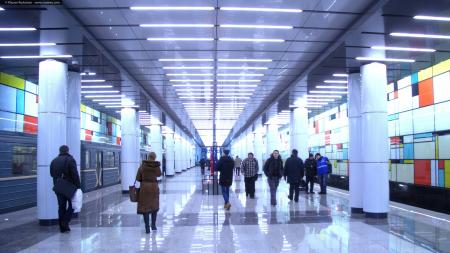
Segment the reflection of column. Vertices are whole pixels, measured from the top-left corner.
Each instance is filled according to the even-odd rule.
[[[352,213],[363,213],[363,166],[361,163],[361,94],[361,82],[359,73],[354,73],[349,75],[348,80],[348,106],[349,128],[349,145],[348,149],[349,169],[349,181],[350,205]]]
[[[302,106],[294,109],[291,113],[291,122],[290,127],[291,127],[290,131],[291,135],[290,142],[290,149],[297,149],[299,157],[304,160],[304,159],[308,158],[308,112],[307,108]]]
[[[363,210],[366,214],[366,217],[386,218],[389,206],[389,174],[388,167],[389,151],[388,140],[387,117],[387,106],[386,93],[384,88],[387,84],[386,65],[379,63],[371,63],[361,67],[361,143],[364,143],[361,153],[365,155],[360,156],[364,167],[363,200]]]
[[[165,141],[166,145],[166,175],[169,176],[173,176],[175,173],[174,158],[175,160],[174,147],[174,135],[173,133],[169,133],[165,135],[167,136],[166,137]]]
[[[139,133],[138,116],[136,110],[133,108],[122,108],[121,113],[121,129],[122,133],[121,142],[121,173],[122,191],[126,193],[129,189],[129,186],[134,183],[137,170],[140,164],[140,155]]]
[[[251,131],[247,131],[246,138],[246,148],[247,148],[245,152],[244,153],[241,158],[243,159],[246,158],[248,153],[251,152],[253,153],[254,152],[253,145],[253,135]]]
[[[182,133],[182,143],[181,141],[182,149],[182,171],[186,171],[187,170],[187,166],[186,159],[187,158],[186,151],[186,144],[185,135],[186,134]]]
[[[150,131],[151,137],[150,139],[151,143],[152,151],[155,152],[157,157],[156,160],[161,162],[161,171],[162,169],[162,140],[161,125],[157,124],[152,124],[150,127]],[[158,177],[158,180],[162,179],[160,178],[162,177]]]
[[[66,144],[67,99],[67,91],[68,75],[67,64],[52,60],[46,60],[39,63],[39,96],[38,115],[39,119],[38,124],[37,153],[37,207],[39,223],[42,225],[48,225],[57,224],[58,214],[58,209],[56,196],[52,189],[53,185],[53,181],[49,172],[50,163],[59,153],[59,147]]]
[[[279,148],[278,134],[278,130],[279,126],[275,124],[269,124],[267,125],[266,138],[267,142],[266,149],[266,156],[268,157],[272,154],[273,150],[278,150]]]
[[[175,158],[174,156],[175,162],[175,171],[176,173],[180,173],[182,172],[181,159],[181,139],[179,135],[177,133],[175,136],[174,134],[175,141],[174,139],[175,151]]]
[[[80,115],[81,93],[81,78],[80,73],[71,71],[68,76],[67,99],[67,140],[66,142],[71,154],[77,162],[77,169],[80,174],[80,154],[81,150],[80,133]]]
[[[258,132],[257,131],[254,135],[254,156],[257,160],[258,161],[259,169],[258,174],[262,174],[263,162],[263,153],[262,155],[263,149],[262,150],[263,144],[262,133]]]

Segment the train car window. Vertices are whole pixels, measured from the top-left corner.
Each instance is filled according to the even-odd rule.
[[[104,161],[103,161],[105,169],[106,168],[110,168],[114,167],[115,163],[114,162],[115,156],[114,152],[110,151],[106,151],[105,153],[104,151]]]
[[[37,170],[37,156],[36,147],[18,146],[13,146],[12,153],[12,157],[11,176],[18,176],[35,175]]]
[[[84,168],[87,170],[90,169],[90,151],[88,150],[86,150],[84,156],[85,154],[85,164]]]

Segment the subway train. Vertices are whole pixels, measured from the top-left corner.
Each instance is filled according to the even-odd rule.
[[[18,210],[36,205],[37,193],[36,189],[37,185],[36,175],[37,169],[37,136],[33,134],[29,134],[4,131],[0,131],[0,213],[2,213]],[[80,161],[76,162],[80,164],[80,173],[81,185],[83,192],[86,192],[120,183],[120,163],[121,147],[117,145],[81,141],[81,146]],[[146,152],[141,150],[140,158],[145,158]]]

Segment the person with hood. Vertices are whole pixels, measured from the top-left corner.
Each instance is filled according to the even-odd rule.
[[[245,190],[247,198],[248,196],[252,199],[254,199],[255,191],[255,181],[256,181],[258,177],[258,173],[259,169],[258,162],[254,157],[253,153],[248,153],[248,158],[244,159],[242,163],[242,173],[244,174]]]
[[[306,188],[306,194],[310,193],[313,194],[314,182],[314,178],[317,174],[317,170],[316,161],[314,158],[313,154],[310,153],[308,158],[305,161],[305,171],[306,181],[306,185],[305,190]],[[308,189],[308,184],[309,186],[309,192]]]
[[[318,181],[320,185],[320,190],[319,194],[326,194],[326,190],[327,184],[328,174],[330,170],[331,164],[328,159],[327,157],[323,156],[322,157],[320,153],[316,153],[315,157],[317,165],[317,173]]]
[[[157,181],[157,178],[161,176],[161,165],[159,161],[156,161],[156,153],[152,151],[149,155],[149,160],[143,160],[142,163],[137,172],[136,181],[140,182],[140,188],[138,196],[137,211],[138,214],[142,214],[144,219],[146,232],[147,234],[150,233],[149,217],[151,213],[151,228],[153,231],[157,231],[156,224],[157,213],[159,209],[159,189]]]
[[[280,155],[278,150],[274,150],[269,159],[266,160],[263,171],[268,179],[269,189],[270,187],[271,201],[271,205],[274,206],[277,204],[276,199],[276,193],[279,183],[279,182],[283,175],[283,162]]]
[[[225,204],[224,205],[224,209],[229,210],[230,210],[231,206],[230,202],[229,201],[229,194],[230,186],[232,185],[233,177],[233,170],[235,163],[233,159],[229,155],[230,150],[224,150],[222,156],[219,160],[217,164],[217,170],[220,172],[219,183],[221,185],[221,189]]]
[[[304,174],[304,165],[302,159],[298,157],[298,151],[295,149],[293,149],[290,157],[286,160],[284,168],[284,176],[285,180],[289,183],[290,187],[289,188],[289,193],[288,197],[292,202],[293,198],[295,202],[298,202],[299,198],[300,184],[303,178]]]
[[[59,149],[59,156],[52,160],[50,167],[50,174],[53,179],[53,184],[55,185],[58,178],[62,177],[74,185],[78,189],[80,189],[80,180],[75,159],[69,154],[69,147],[65,145],[61,145]],[[74,210],[72,207],[72,202],[70,198],[68,198],[61,194],[55,193],[57,197],[58,205],[58,218],[60,230],[61,233],[69,232],[70,230],[69,224],[73,214]]]

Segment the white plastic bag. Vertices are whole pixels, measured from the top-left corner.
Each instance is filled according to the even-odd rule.
[[[74,213],[79,213],[81,210],[83,202],[83,194],[81,190],[82,189],[77,189],[77,190],[74,195],[71,201],[72,203],[72,208],[74,209]]]

